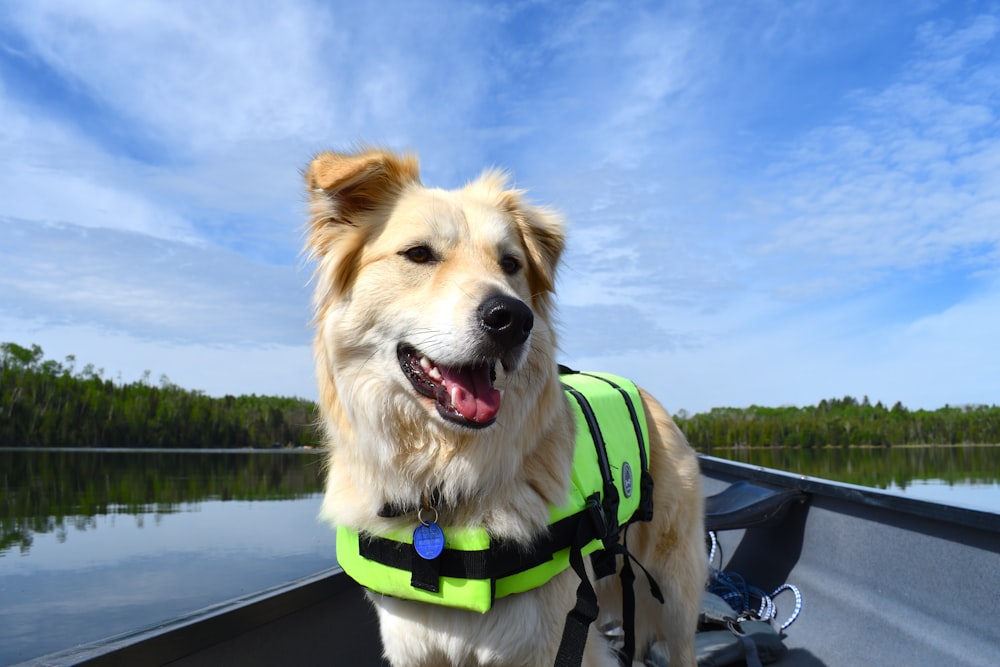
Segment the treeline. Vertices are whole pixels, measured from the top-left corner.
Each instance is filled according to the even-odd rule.
[[[43,351],[37,344],[27,348],[10,342],[0,344],[0,447],[21,446],[51,446],[185,448],[301,446],[317,444],[316,409],[313,403],[304,399],[247,395],[212,398],[201,392],[182,389],[162,375],[158,386],[150,383],[148,370],[142,379],[129,383],[113,382],[89,364],[77,372],[74,357],[67,357],[65,363],[43,359]]]
[[[895,445],[926,444],[1000,443],[1000,407],[979,405],[956,407],[947,406],[936,410],[909,410],[898,402],[889,409],[879,402],[872,406],[866,396],[860,401],[849,396],[839,399],[824,400],[814,407],[780,407],[719,408],[691,416],[682,413],[675,418],[693,447],[708,453],[714,447],[793,447],[798,448],[864,446],[886,447]]]
[[[225,447],[317,446],[316,404],[302,399],[247,395],[216,398],[180,388],[163,375],[158,385],[151,384],[148,374],[133,383],[113,382],[89,364],[77,372],[72,355],[63,363],[45,358],[38,344],[28,348],[4,342],[0,346],[0,447],[16,446]],[[691,416],[683,412],[674,417],[695,449],[708,453],[715,447],[789,447],[800,448],[926,444],[1000,443],[1000,407],[979,405],[910,411],[898,402],[891,407],[846,397],[826,400],[809,407],[779,407],[718,408]]]

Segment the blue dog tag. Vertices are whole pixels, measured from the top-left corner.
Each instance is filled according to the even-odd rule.
[[[427,560],[432,560],[438,557],[442,553],[445,543],[445,539],[443,531],[437,523],[431,522],[419,525],[414,531],[413,536],[413,545],[418,555]]]

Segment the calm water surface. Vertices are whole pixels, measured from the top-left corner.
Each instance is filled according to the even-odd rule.
[[[317,453],[87,450],[0,450],[0,665],[7,665],[75,645],[143,628],[217,603],[324,570],[335,564],[333,531],[316,520],[322,489],[321,457]],[[1000,512],[1000,446],[830,450],[718,449],[706,453],[752,464],[888,490],[934,501]]]
[[[320,456],[283,452],[241,453],[87,451],[0,451],[0,665],[11,664],[74,645],[153,625],[180,615],[329,568],[335,564],[333,531],[315,520],[321,497]]]
[[[806,449],[771,448],[715,448],[707,453],[718,457],[824,479],[829,479],[883,490],[924,500],[993,512],[1000,514],[1000,445],[900,446],[885,448],[828,448]]]

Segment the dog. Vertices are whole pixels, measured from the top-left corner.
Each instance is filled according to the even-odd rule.
[[[314,350],[328,469],[321,516],[330,523],[375,535],[427,523],[420,509],[432,509],[440,525],[478,527],[510,543],[528,545],[547,528],[549,509],[566,499],[575,435],[573,416],[559,379],[553,318],[556,273],[566,238],[559,214],[529,202],[502,171],[488,170],[461,189],[445,190],[422,186],[416,156],[363,146],[350,152],[320,152],[304,172],[311,216],[307,228],[307,253],[314,262]],[[649,468],[654,481],[654,518],[630,527],[628,549],[661,586],[663,605],[637,586],[635,636],[640,653],[657,640],[668,643],[672,667],[695,666],[694,638],[706,567],[699,465],[680,430],[654,398],[641,390],[641,405],[649,430]],[[480,613],[368,592],[378,614],[385,657],[394,665],[553,665],[580,578],[568,568],[538,588],[496,600],[489,612]],[[590,667],[619,665],[615,652],[600,628],[615,623],[622,610],[619,578],[607,576],[596,582],[601,617],[589,628],[581,663]]]

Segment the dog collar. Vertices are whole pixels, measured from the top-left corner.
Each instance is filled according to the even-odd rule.
[[[426,509],[431,508],[441,508],[448,504],[444,498],[439,487],[436,487],[428,492],[425,492],[420,500],[411,504],[400,504],[389,502],[385,503],[377,512],[377,516],[381,518],[397,518],[418,512],[422,508]]]

